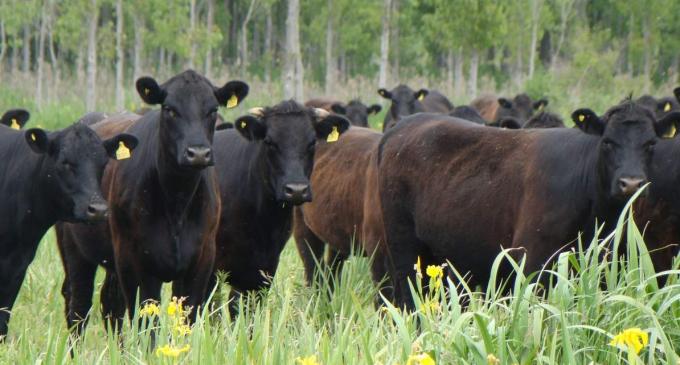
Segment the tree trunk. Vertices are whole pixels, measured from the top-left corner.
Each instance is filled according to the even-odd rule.
[[[470,97],[474,99],[477,95],[477,84],[479,60],[479,53],[477,49],[473,49],[471,53],[469,71],[469,76],[468,83],[469,81],[468,93]]]
[[[47,5],[45,3],[42,7],[39,32],[39,37],[37,55],[37,63],[36,86],[35,102],[38,110],[42,109],[43,93],[43,82],[44,72],[43,68],[44,60],[44,55],[46,32]]]
[[[91,11],[88,28],[87,66],[86,104],[86,111],[92,111],[96,110],[96,85],[97,63],[97,40],[96,34],[98,22],[98,7],[97,0],[91,0]]]
[[[124,60],[123,39],[123,19],[124,15],[123,11],[122,0],[116,0],[116,65],[115,88],[115,108],[121,111],[124,107],[124,98],[123,75]]]
[[[382,27],[380,53],[379,74],[378,87],[388,87],[387,82],[388,82],[389,52],[390,25],[391,19],[392,0],[384,0],[384,11],[382,17]]]
[[[240,66],[242,75],[245,75],[249,60],[248,59],[248,42],[247,37],[248,33],[248,29],[247,27],[249,22],[257,0],[251,0],[250,4],[245,17],[242,24],[240,38],[238,54],[238,59],[237,64]]]
[[[21,69],[24,74],[27,74],[30,70],[30,32],[30,28],[27,23],[23,28],[23,40],[22,44],[23,56],[22,68]]]
[[[134,43],[133,74],[133,80],[135,81],[141,76],[142,72],[142,63],[143,41],[143,35],[144,23],[142,19],[140,19],[140,15],[133,11],[132,14],[133,18],[134,30]]]
[[[446,86],[447,94],[449,95],[453,95],[454,87],[453,88],[454,80],[454,54],[453,50],[449,50],[447,54],[446,62],[447,64],[446,71],[447,69],[447,81]]]
[[[574,1],[566,1],[561,4],[560,10],[560,34],[558,42],[554,52],[551,58],[551,70],[555,66],[557,58],[559,55],[564,42],[566,37],[567,27],[571,12],[573,8]]]
[[[196,45],[197,41],[196,36],[196,0],[190,0],[190,18],[189,37],[190,47],[189,58],[187,63],[187,67],[193,70],[195,66],[196,50]]]
[[[645,14],[643,22],[643,32],[644,54],[644,87],[644,92],[649,94],[651,86],[651,79],[652,57],[652,45],[650,44],[651,40],[651,29],[650,18],[649,14]]]
[[[393,66],[391,70],[391,75],[394,82],[400,82],[399,78],[400,72],[400,37],[399,14],[399,0],[392,0],[392,10],[390,13],[391,22],[390,20],[391,32],[392,54]],[[396,76],[396,80],[394,79]]]
[[[532,5],[531,10],[532,18],[531,41],[530,47],[529,64],[529,78],[533,77],[535,69],[535,63],[537,46],[538,38],[538,31],[540,19],[541,0],[532,0]]]
[[[158,73],[159,77],[162,77],[164,72],[164,68],[165,54],[165,49],[162,47],[159,48],[158,61]]]
[[[212,37],[214,18],[214,0],[206,0],[207,4],[206,24],[206,28],[208,37]],[[204,71],[205,77],[209,79],[211,78],[212,64],[212,44],[209,42],[206,52],[204,66]]]
[[[48,48],[50,55],[50,60],[55,81],[55,85],[60,79],[60,75],[59,62],[56,53],[55,48],[55,44],[53,35],[54,31],[54,18],[51,16],[49,16],[48,27]],[[53,7],[50,13],[54,11]]]
[[[325,95],[331,95],[334,85],[335,75],[335,63],[333,57],[333,46],[334,35],[333,18],[334,14],[333,7],[333,0],[327,0],[327,12],[328,10],[327,19],[326,46],[326,52],[325,59],[326,63],[325,84]]]
[[[76,59],[76,78],[78,87],[82,88],[83,86],[84,74],[84,64],[85,52],[82,47],[78,49],[78,51]]]
[[[0,69],[2,66],[2,64],[4,60],[7,48],[7,44],[6,35],[5,31],[4,20],[0,20],[0,40],[1,44],[0,49]]]
[[[285,50],[286,52],[284,78],[284,94],[285,98],[294,98],[301,102],[303,99],[303,93],[302,89],[303,75],[299,38],[299,0],[288,0],[288,5],[286,23],[286,45]]]
[[[455,65],[454,76],[455,83],[454,90],[454,95],[458,97],[464,95],[465,82],[464,77],[464,70],[463,72],[464,62],[463,50],[461,46],[456,53]]]
[[[267,7],[266,14],[265,37],[264,45],[265,49],[265,73],[264,77],[267,88],[269,90],[271,86],[271,76],[273,64],[273,51],[272,47],[273,23],[271,5]]]

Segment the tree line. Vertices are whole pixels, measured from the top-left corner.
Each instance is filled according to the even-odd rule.
[[[1,0],[0,5],[0,64],[3,75],[30,74],[38,108],[44,99],[46,85],[55,80],[73,80],[84,87],[87,110],[95,109],[98,76],[109,75],[115,82],[115,107],[123,107],[125,85],[143,74],[154,74],[161,79],[189,66],[207,75],[258,80],[271,87],[282,87],[284,97],[305,98],[305,86],[330,95],[340,87],[357,78],[373,80],[374,86],[388,86],[417,77],[440,80],[456,96],[472,97],[478,94],[480,80],[485,80],[498,88],[511,85],[518,87],[540,75],[580,68],[580,76],[596,71],[639,78],[646,92],[659,84],[677,80],[680,66],[680,23],[676,19],[680,11],[680,2],[668,0],[590,0],[223,0]]]

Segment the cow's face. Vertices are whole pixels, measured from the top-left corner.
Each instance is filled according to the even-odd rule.
[[[517,94],[513,100],[511,100],[504,98],[499,98],[498,101],[499,107],[496,114],[496,120],[498,121],[504,118],[510,117],[514,118],[523,124],[537,111],[543,110],[548,103],[547,99],[541,99],[534,102],[527,94]]]
[[[0,119],[0,124],[17,130],[21,129],[25,125],[28,120],[30,116],[29,112],[23,109],[12,109],[4,113]]]
[[[50,191],[59,211],[59,219],[64,221],[83,222],[101,220],[105,218],[108,208],[100,188],[102,175],[109,158],[125,159],[129,157],[132,151],[137,145],[137,138],[127,134],[120,134],[103,142],[92,129],[80,123],[76,123],[68,128],[49,134],[41,129],[30,129],[25,132],[25,138],[28,144],[34,152],[46,155],[43,164],[44,171]]]
[[[381,105],[376,104],[369,106],[367,106],[358,100],[352,100],[346,105],[336,103],[331,106],[332,111],[337,114],[345,115],[352,124],[353,125],[361,127],[368,127],[368,116],[379,113],[382,109]]]
[[[601,136],[597,151],[598,157],[598,170],[600,185],[605,191],[608,197],[623,200],[633,194],[648,181],[648,171],[657,141],[661,138],[675,138],[676,127],[680,127],[680,113],[675,112],[657,120],[651,110],[631,102],[626,102],[608,110],[603,117],[599,117],[592,111],[588,109],[579,109],[572,114],[572,118],[576,125],[587,133]]]
[[[286,101],[270,108],[255,108],[250,110],[251,114],[237,119],[234,126],[242,136],[258,146],[258,164],[263,169],[262,174],[265,180],[279,201],[296,205],[311,201],[312,197],[312,191],[310,185],[310,176],[312,172],[315,144],[334,142],[350,125],[349,121],[340,115],[330,114],[324,110],[306,108],[293,101]]]
[[[392,120],[397,121],[409,115],[425,111],[422,101],[429,92],[425,89],[414,91],[409,87],[405,85],[400,85],[390,91],[382,88],[378,90],[379,95],[386,99],[390,100],[391,104],[389,112],[392,118]]]
[[[207,79],[193,71],[188,70],[172,78],[162,85],[158,85],[155,80],[149,77],[140,78],[136,83],[137,90],[144,101],[148,104],[161,104],[160,125],[160,137],[164,150],[179,167],[186,167],[199,169],[213,165],[212,143],[219,106],[235,107],[245,98],[248,92],[248,85],[239,81],[232,81],[219,88],[214,87]]]

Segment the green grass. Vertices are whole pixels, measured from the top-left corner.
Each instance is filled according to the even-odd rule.
[[[680,346],[680,289],[678,264],[671,272],[654,273],[638,228],[621,220],[616,237],[625,235],[630,243],[625,249],[612,235],[598,243],[589,243],[585,249],[561,254],[553,271],[541,273],[554,279],[553,288],[544,299],[530,280],[520,275],[510,283],[512,294],[504,296],[493,290],[477,293],[458,280],[444,282],[453,297],[446,297],[440,289],[423,293],[418,284],[414,291],[419,312],[407,314],[391,306],[376,311],[373,304],[376,292],[370,279],[368,259],[353,257],[345,267],[339,286],[329,297],[327,287],[316,289],[303,286],[303,268],[291,241],[286,248],[271,290],[236,318],[230,319],[223,306],[210,313],[204,313],[188,337],[173,336],[169,316],[161,315],[158,325],[157,347],[173,340],[177,347],[190,346],[189,351],[174,359],[157,356],[151,347],[148,328],[126,325],[119,340],[106,334],[98,311],[94,311],[85,335],[70,359],[68,335],[63,316],[63,301],[60,290],[63,274],[53,232],[46,236],[29,271],[16,306],[7,343],[0,347],[0,363],[89,364],[195,363],[206,364],[294,364],[296,358],[314,355],[321,364],[406,364],[410,356],[427,352],[439,364],[487,364],[492,355],[500,364],[621,364],[631,360],[638,363],[677,365]],[[636,356],[609,345],[612,336],[629,327],[639,327],[649,333],[649,344]],[[627,250],[630,261],[610,261],[622,250]],[[668,276],[668,283],[664,288],[657,285],[658,276]],[[166,285],[162,306],[164,310],[170,294]],[[459,298],[464,296],[470,304],[462,308]],[[227,288],[222,286],[217,294],[224,295]],[[507,258],[500,254],[497,263]],[[97,289],[101,283],[100,272]]]

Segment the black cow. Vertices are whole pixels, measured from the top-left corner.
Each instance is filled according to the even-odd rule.
[[[450,116],[466,120],[473,122],[477,124],[484,125],[486,124],[486,122],[477,111],[478,110],[466,105],[458,106],[453,109],[449,114]]]
[[[250,291],[268,287],[270,278],[276,273],[280,254],[291,233],[293,207],[312,200],[312,188],[310,184],[315,148],[317,144],[333,143],[351,124],[342,116],[329,113],[322,109],[307,108],[291,100],[272,107],[251,109],[251,115],[243,116],[235,120],[235,130],[218,131],[215,136],[215,155],[223,203],[217,239],[216,270],[228,273],[227,280],[232,288],[232,296],[237,297],[242,291]]]
[[[421,89],[415,92],[408,86],[402,84],[389,91],[383,88],[378,90],[378,94],[392,102],[389,110],[385,117],[383,124],[383,132],[393,126],[402,118],[409,115],[421,112],[448,113],[454,109],[453,104],[442,94],[434,90]]]
[[[657,140],[680,122],[680,113],[673,113],[657,122],[652,112],[630,101],[609,109],[601,119],[588,109],[574,111],[573,120],[581,128],[588,126],[592,134],[565,128],[521,130],[507,130],[482,127],[440,115],[422,114],[401,122],[381,139],[379,160],[379,191],[387,243],[394,265],[390,273],[398,305],[413,306],[407,279],[415,280],[414,264],[419,256],[423,266],[451,261],[460,273],[471,273],[470,286],[488,283],[492,263],[502,247],[519,249],[512,254],[526,253],[526,271],[531,272],[540,269],[556,251],[573,245],[579,231],[584,232],[584,243],[593,235],[595,221],[606,223],[605,231],[611,229],[628,197],[647,181],[649,167]],[[500,275],[507,278],[508,272],[504,269]]]
[[[119,146],[132,150],[137,144],[137,138],[126,134],[119,134],[103,141],[87,126],[77,123],[64,129],[49,133],[37,128],[19,132],[3,126],[0,130],[0,202],[0,284],[0,339],[7,334],[10,314],[28,267],[35,255],[40,240],[48,229],[58,221],[90,222],[104,219],[108,209],[99,186],[103,171],[109,158],[115,158]],[[17,124],[28,120],[28,112],[23,111],[14,115]]]
[[[28,120],[30,116],[29,112],[23,109],[12,109],[4,113],[0,119],[0,125],[1,125],[17,130],[22,129]]]
[[[518,129],[522,128],[526,129],[537,128],[566,128],[561,117],[553,113],[543,111],[531,117],[531,118],[523,124],[517,119],[513,117],[505,117],[495,123],[489,124],[491,126],[495,126],[508,129]]]
[[[123,129],[138,137],[143,144],[139,151],[123,164],[113,164],[106,168],[102,184],[112,208],[108,222],[93,226],[65,224],[57,226],[58,241],[66,274],[62,291],[66,301],[67,320],[69,327],[81,330],[90,307],[96,268],[102,264],[107,273],[101,296],[104,315],[121,320],[126,307],[131,318],[134,314],[138,289],[140,302],[159,299],[162,282],[173,281],[173,295],[187,298],[185,303],[195,309],[202,304],[213,269],[216,234],[220,208],[220,201],[213,157],[212,143],[218,108],[222,105],[235,106],[248,94],[248,85],[239,81],[232,81],[219,88],[194,71],[188,70],[173,77],[161,85],[148,76],[136,81],[138,93],[147,104],[160,104],[162,108],[141,116],[131,113],[106,119],[92,126],[101,136]],[[124,302],[120,301],[119,288]]]
[[[512,99],[508,99],[503,97],[497,98],[492,95],[487,95],[481,96],[472,101],[470,105],[474,108],[479,111],[480,115],[492,126],[509,128],[510,125],[500,126],[499,122],[504,119],[511,117],[518,121],[521,127],[525,124],[528,119],[532,117],[536,111],[542,111],[548,104],[548,100],[544,98],[534,101],[526,94],[522,93],[517,95]]]
[[[352,125],[363,127],[369,127],[368,120],[368,116],[376,114],[382,110],[382,106],[375,104],[368,106],[364,104],[359,100],[355,99],[346,104],[334,100],[322,98],[309,99],[305,104],[306,107],[319,108],[341,115],[345,115]]]
[[[677,98],[672,97],[668,97],[656,98],[649,95],[644,95],[636,100],[637,103],[646,107],[653,111],[656,115],[660,118],[668,113],[676,111],[680,111],[680,103]],[[677,94],[677,89],[676,90],[676,96]]]

